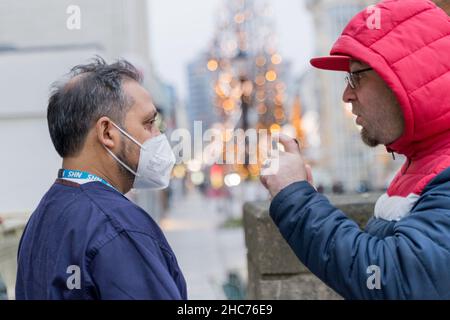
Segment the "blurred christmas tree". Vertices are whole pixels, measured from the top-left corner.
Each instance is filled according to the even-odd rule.
[[[290,118],[286,106],[288,100],[286,80],[288,79],[289,64],[284,61],[277,49],[271,8],[264,0],[229,0],[223,2],[223,7],[219,14],[217,29],[209,51],[210,58],[206,66],[213,75],[214,105],[221,121],[217,128],[223,132],[223,141],[228,144],[233,137],[229,132],[239,128],[244,132],[248,129],[267,130],[268,134],[280,131],[286,125],[293,129],[293,134],[302,139],[301,120],[301,109],[295,107],[301,103],[295,100]],[[255,164],[248,165],[248,152],[246,151],[245,165],[237,164],[232,169],[240,174],[244,179],[248,177],[256,177],[259,173],[259,166]]]

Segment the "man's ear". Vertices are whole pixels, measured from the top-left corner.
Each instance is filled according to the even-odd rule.
[[[119,133],[117,129],[112,125],[111,121],[108,117],[104,116],[99,119],[96,123],[95,128],[97,136],[99,143],[111,149],[113,149],[118,142],[120,138],[118,135]]]

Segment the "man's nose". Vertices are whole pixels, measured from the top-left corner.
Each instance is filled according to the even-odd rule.
[[[350,103],[355,100],[356,100],[356,96],[354,91],[350,86],[348,83],[343,93],[343,97],[342,98],[345,103]]]

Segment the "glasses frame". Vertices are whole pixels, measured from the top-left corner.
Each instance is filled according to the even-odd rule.
[[[345,82],[353,89],[355,89],[359,86],[359,82],[361,73],[373,70],[373,68],[367,68],[365,69],[359,70],[352,72],[348,72],[345,78]]]

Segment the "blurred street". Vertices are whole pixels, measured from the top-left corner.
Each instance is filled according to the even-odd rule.
[[[189,299],[226,299],[222,286],[227,280],[227,272],[236,272],[246,283],[247,273],[246,252],[243,227],[231,227],[227,228],[221,227],[228,217],[237,217],[238,212],[232,212],[232,204],[236,205],[236,210],[243,206],[234,199],[234,203],[223,199],[207,198],[197,189],[192,189],[187,194],[185,198],[175,202],[164,218],[159,222],[167,238],[175,253],[188,285]],[[236,192],[248,191],[252,189],[256,183],[241,186]]]

